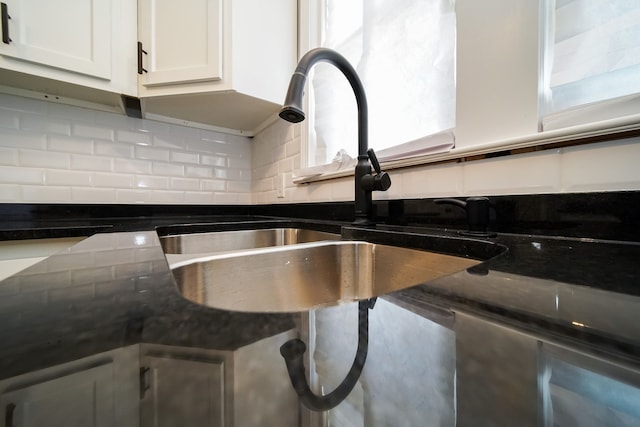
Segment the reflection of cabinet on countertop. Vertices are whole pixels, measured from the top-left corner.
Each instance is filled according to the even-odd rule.
[[[141,426],[167,427],[180,426],[254,427],[276,425],[282,427],[294,427],[298,425],[298,399],[291,386],[284,362],[278,348],[287,340],[295,336],[294,331],[288,331],[256,342],[233,351],[228,351],[141,343],[140,386],[141,408]]]
[[[79,359],[75,361],[29,373],[0,381],[0,403],[3,413],[0,417],[0,426],[7,427],[19,426],[23,427],[58,426],[72,427],[109,426],[125,426],[134,427],[139,425],[138,374],[139,345],[134,345]]]
[[[230,351],[143,343],[108,351],[59,365],[27,373],[0,381],[0,427],[87,427],[116,426],[120,427],[175,426],[257,427],[267,425],[294,427],[298,425],[298,398],[292,388],[279,348],[287,340],[297,336],[293,329]]]
[[[232,384],[233,360],[230,352],[143,344],[141,349],[140,386],[141,410],[141,427],[204,426],[233,426],[232,410],[233,392]]]
[[[147,118],[156,115],[240,130],[251,131],[278,111],[286,92],[289,78],[295,67],[297,56],[297,2],[293,0],[204,0],[189,3],[189,8],[180,2],[160,2],[156,0],[139,0],[139,94]]]

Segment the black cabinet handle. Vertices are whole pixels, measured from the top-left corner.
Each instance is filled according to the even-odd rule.
[[[150,387],[148,375],[150,374],[150,367],[141,367],[139,368],[139,372],[140,396],[140,400],[144,399],[146,392]]]
[[[14,427],[13,419],[14,417],[14,413],[16,406],[14,403],[10,403],[6,406],[5,411],[5,426],[8,427]]]
[[[147,72],[147,71],[143,66],[143,54],[147,55],[147,52],[143,49],[142,42],[137,42],[137,50],[138,74],[142,74]]]
[[[8,44],[12,41],[9,34],[9,22],[8,22],[11,18],[8,13],[8,9],[7,4],[3,2],[0,5],[1,20],[2,34],[2,39],[3,43]]]

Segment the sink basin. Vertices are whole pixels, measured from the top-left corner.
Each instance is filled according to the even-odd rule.
[[[358,241],[324,241],[292,246],[274,247],[217,255],[184,261],[173,266],[173,271],[180,293],[190,301],[219,309],[247,312],[297,312],[319,307],[366,299],[402,289],[461,271],[481,262],[477,260],[436,253]]]
[[[341,235],[306,229],[294,228],[271,228],[269,229],[258,229],[187,234],[160,237],[160,241],[165,254],[190,254],[224,252],[258,248],[311,242],[327,240],[339,240]]]
[[[252,249],[273,247],[312,242],[340,240],[340,234],[336,234],[300,228],[269,228],[267,229],[258,229],[227,231],[222,231],[176,235],[160,237],[160,242],[171,269],[177,263],[196,258],[217,254],[248,250]]]

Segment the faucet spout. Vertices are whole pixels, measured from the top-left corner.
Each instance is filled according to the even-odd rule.
[[[355,70],[347,60],[336,51],[325,48],[317,48],[309,51],[300,60],[291,78],[284,104],[279,114],[282,119],[294,123],[303,121],[305,116],[302,106],[302,100],[307,77],[311,68],[319,61],[327,62],[338,68],[345,76],[353,89],[356,100],[358,115],[358,151],[357,164],[355,170],[355,217],[354,224],[367,226],[375,224],[373,210],[372,191],[386,191],[391,184],[389,176],[380,170],[373,150],[368,148],[368,107],[364,88]],[[371,166],[368,158],[375,159],[377,176],[372,175]],[[374,177],[373,181],[380,182],[380,174],[384,174],[384,185],[370,185],[372,181],[370,177]]]

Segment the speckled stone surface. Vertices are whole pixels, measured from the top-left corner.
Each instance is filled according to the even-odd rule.
[[[224,350],[233,350],[294,328],[299,314],[240,313],[224,311],[191,303],[179,295],[155,230],[100,232],[0,282],[0,343],[0,373],[5,378],[136,343],[152,343]],[[190,218],[182,218],[178,226],[161,226],[160,234],[277,226],[301,226],[342,232],[343,238],[412,247],[487,260],[478,267],[395,293],[391,297],[419,312],[421,304],[435,304],[447,310],[463,309],[533,331],[604,349],[637,361],[640,357],[640,327],[636,321],[640,303],[640,244],[633,243],[502,234],[490,239],[470,239],[453,232],[415,227],[380,226],[376,229],[360,229],[336,222],[287,219],[210,220],[199,225],[188,225]]]

